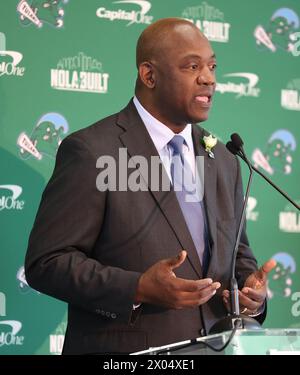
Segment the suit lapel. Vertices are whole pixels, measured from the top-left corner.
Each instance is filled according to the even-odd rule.
[[[195,247],[180,207],[175,193],[172,189],[169,191],[160,191],[151,190],[149,184],[148,185],[149,190],[153,197],[156,201],[162,212],[172,229],[182,248],[188,252],[188,258],[194,270],[200,279],[202,277],[202,270],[200,261]],[[151,156],[155,156],[160,157],[146,128],[138,114],[132,100],[125,109],[119,113],[119,115],[116,123],[126,131],[119,136],[122,143],[127,150],[129,157],[136,155],[141,155],[145,157],[150,167],[151,163]],[[169,179],[163,166],[162,171],[164,178]],[[150,180],[150,169],[149,167],[148,183]]]
[[[211,277],[215,274],[214,266],[215,264],[214,259],[217,255],[216,246],[217,237],[216,239],[216,196],[217,174],[217,168],[216,166],[217,160],[209,157],[202,144],[203,136],[207,135],[203,129],[194,124],[192,129],[195,155],[204,157],[204,205],[206,213],[206,218],[209,235],[210,258],[210,262],[208,268],[207,277]]]

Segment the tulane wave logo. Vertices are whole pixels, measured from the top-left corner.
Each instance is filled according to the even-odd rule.
[[[269,279],[268,290],[268,297],[272,298],[276,296],[286,297],[290,297],[292,293],[292,284],[293,286],[292,276],[296,271],[296,263],[294,258],[290,254],[283,252],[279,252],[272,256],[272,257],[277,263],[276,267],[272,275]]]
[[[64,23],[63,16],[64,18],[64,11],[63,7],[69,0],[20,0],[17,6],[17,11],[20,17],[20,21],[23,26],[27,26],[33,24],[40,28],[45,24],[45,23],[57,28],[61,28]]]
[[[17,144],[20,148],[20,154],[23,159],[27,159],[32,156],[39,160],[43,159],[43,155],[46,155],[55,159],[56,153],[64,135],[68,132],[69,128],[68,124],[66,120],[61,114],[57,113],[47,113],[40,118],[32,132],[32,133],[29,137],[24,131],[18,136]]]
[[[300,23],[298,15],[296,14],[294,10],[287,8],[280,8],[273,13],[269,22],[266,26],[259,25],[255,28],[254,33],[256,40],[257,45],[263,49],[267,49],[275,53],[279,49],[284,50],[288,52],[293,52],[296,48],[295,43],[297,39],[296,32],[299,31],[299,27]]]
[[[296,149],[296,142],[295,138],[292,133],[285,129],[281,129],[274,132],[270,137],[263,151],[258,148],[255,149],[252,154],[252,159],[254,162],[256,167],[259,167],[263,169],[271,175],[273,175],[277,171],[286,174],[290,174],[292,171],[292,165],[293,159],[292,155]]]

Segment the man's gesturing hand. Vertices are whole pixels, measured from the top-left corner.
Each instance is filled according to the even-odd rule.
[[[264,303],[267,293],[267,276],[270,271],[276,266],[276,260],[270,259],[261,267],[256,271],[248,276],[242,289],[239,293],[239,297],[241,312],[246,314],[251,315],[258,313],[262,307]],[[223,299],[226,306],[229,310],[229,291],[224,289],[223,294]]]
[[[162,260],[156,263],[152,266],[144,273],[140,276],[135,301],[139,303],[143,302],[157,305],[173,309],[193,308],[205,303],[215,294],[217,289],[221,286],[219,282],[214,282],[210,279],[192,280],[177,278],[173,270],[177,268],[186,260],[187,252],[183,250],[179,253],[177,257]]]

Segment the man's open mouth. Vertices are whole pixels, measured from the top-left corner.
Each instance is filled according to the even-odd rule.
[[[195,98],[196,101],[199,102],[206,104],[207,104],[211,103],[212,97],[212,95],[197,95]]]

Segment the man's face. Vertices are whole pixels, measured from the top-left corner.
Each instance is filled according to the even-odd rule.
[[[215,76],[216,60],[212,49],[208,41],[198,31],[193,28],[186,27],[186,32],[174,33],[168,42],[161,56],[154,62],[155,74],[155,87],[154,91],[156,107],[160,116],[160,120],[166,124],[170,123],[176,125],[199,122],[207,120],[212,101],[212,96],[215,90]]]

